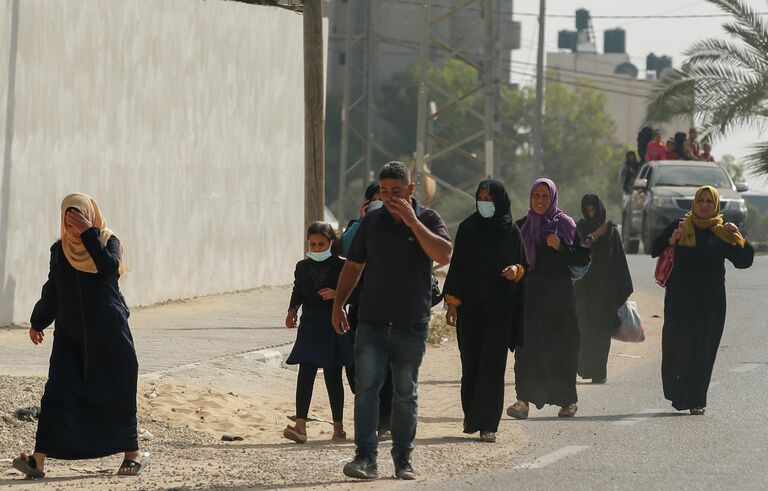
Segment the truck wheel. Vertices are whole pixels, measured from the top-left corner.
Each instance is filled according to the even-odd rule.
[[[650,255],[651,251],[651,244],[653,239],[650,235],[650,231],[648,231],[646,221],[644,218],[641,235],[643,243],[643,249],[644,253]]]
[[[625,218],[622,223],[622,241],[625,253],[630,254],[637,254],[639,249],[639,241],[634,239],[630,239],[630,230],[631,226]]]

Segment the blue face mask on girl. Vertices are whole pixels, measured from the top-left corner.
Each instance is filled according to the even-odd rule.
[[[321,262],[331,257],[332,255],[331,248],[332,250],[332,243],[327,250],[322,252],[314,252],[310,251],[306,254],[308,258],[318,262]]]
[[[495,205],[493,202],[481,201],[477,201],[477,208],[480,214],[484,218],[490,218],[494,216],[495,212]]]

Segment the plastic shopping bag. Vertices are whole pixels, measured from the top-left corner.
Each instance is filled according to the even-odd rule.
[[[620,325],[618,329],[612,336],[613,339],[626,342],[643,342],[645,339],[645,333],[642,325],[642,321],[638,312],[636,302],[627,300],[619,309],[618,313],[620,321]]]

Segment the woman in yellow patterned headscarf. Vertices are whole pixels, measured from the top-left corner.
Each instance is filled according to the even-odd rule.
[[[669,224],[652,242],[651,255],[657,257],[670,247],[674,247],[674,264],[666,286],[662,340],[662,378],[664,395],[677,410],[689,410],[692,415],[704,415],[707,404],[707,393],[725,324],[726,314],[725,260],[729,261],[737,269],[750,268],[754,258],[754,248],[740,233],[735,223],[725,223],[720,211],[720,202],[718,190],[711,186],[703,186],[697,190],[691,212],[686,215],[680,227],[677,220]]]
[[[99,230],[99,240],[102,245],[106,245],[108,241],[115,233],[107,227],[106,222],[96,201],[89,196],[81,193],[71,193],[64,198],[61,205],[61,243],[64,254],[69,263],[77,270],[90,273],[97,273],[97,267],[79,235],[88,228],[95,227]],[[121,251],[119,272],[121,276],[125,271],[122,260],[122,246]]]
[[[696,247],[695,229],[708,229],[716,236],[730,245],[737,245],[743,248],[746,241],[733,224],[725,224],[720,211],[720,198],[717,189],[712,186],[702,186],[696,192],[691,211],[686,215],[681,236],[677,245],[687,247]],[[708,191],[710,196],[705,195]]]

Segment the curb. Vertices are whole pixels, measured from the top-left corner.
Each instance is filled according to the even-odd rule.
[[[290,348],[286,350],[270,349],[264,349],[247,352],[236,355],[237,358],[241,358],[257,364],[263,364],[272,368],[286,368],[285,361],[293,346],[293,342],[284,347]],[[287,350],[287,354],[283,352]]]
[[[139,374],[139,380],[146,381],[156,380],[175,371],[193,368],[212,361],[236,358],[244,359],[254,364],[262,364],[271,368],[284,368],[291,369],[292,367],[286,366],[284,362],[293,347],[294,342],[290,342],[282,345],[278,345],[260,349],[222,355],[161,370]]]

